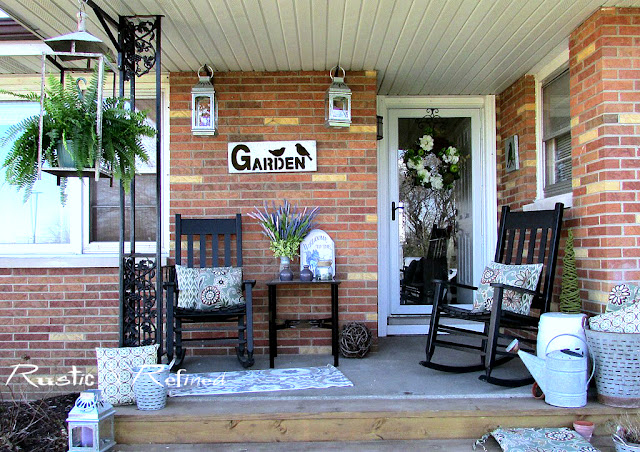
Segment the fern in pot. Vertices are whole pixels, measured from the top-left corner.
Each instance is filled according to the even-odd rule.
[[[97,158],[112,171],[114,177],[121,180],[127,191],[136,171],[136,161],[148,162],[149,158],[140,141],[141,136],[153,137],[156,132],[154,128],[145,123],[146,113],[130,110],[125,98],[107,98],[102,100],[102,138],[100,144],[96,132],[98,88],[98,76],[94,73],[86,90],[81,90],[73,77],[69,77],[66,86],[53,76],[49,77],[43,101],[43,121],[42,154],[38,162],[39,115],[32,116],[10,128],[0,144],[5,145],[15,139],[2,165],[6,170],[5,178],[8,183],[25,192],[25,198],[29,197],[37,176],[39,166],[60,167],[72,166],[77,170],[78,176],[82,176],[84,168],[94,168]],[[2,91],[28,101],[41,102],[39,93],[20,94]],[[64,162],[66,152],[70,155],[71,161]],[[61,184],[61,194],[64,199],[64,184]]]

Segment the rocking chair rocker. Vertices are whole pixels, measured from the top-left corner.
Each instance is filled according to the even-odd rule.
[[[557,202],[553,210],[523,212],[511,212],[508,206],[503,207],[494,262],[510,265],[533,264],[543,264],[537,290],[532,290],[500,283],[492,283],[493,301],[490,309],[471,310],[446,304],[446,291],[453,287],[477,291],[476,287],[443,281],[436,281],[434,301],[426,347],[426,360],[419,363],[424,366],[436,370],[459,373],[484,370],[485,374],[478,378],[493,384],[511,387],[522,386],[533,382],[533,378],[507,379],[493,377],[491,373],[495,367],[517,357],[515,353],[507,350],[508,343],[517,338],[521,344],[520,348],[532,351],[540,315],[549,311],[555,274],[563,211],[563,205]],[[436,363],[432,361],[437,346],[479,354],[480,364],[468,366],[455,366]],[[516,293],[532,295],[531,314],[525,315],[503,309],[503,296],[506,290]],[[441,324],[443,318],[461,319],[482,324],[482,332]],[[465,343],[450,340],[461,336],[467,338]],[[446,332],[446,340],[440,337]]]
[[[195,342],[202,345],[219,344],[236,344],[236,352],[241,365],[246,368],[250,367],[254,364],[253,351],[252,289],[256,280],[243,280],[241,284],[245,302],[217,308],[213,310],[205,310],[180,307],[179,296],[186,296],[187,287],[179,287],[176,266],[168,267],[165,288],[167,295],[167,352],[169,362],[176,354],[176,361],[174,368],[181,364],[185,355],[185,342]],[[182,264],[182,241],[187,240],[186,267],[193,270],[197,263],[200,269],[217,267],[219,263],[219,244],[221,236],[224,250],[223,265],[230,268],[233,264],[232,254],[235,254],[235,267],[242,267],[242,226],[240,213],[230,219],[183,219],[179,213],[175,218],[176,231],[175,238],[175,258],[177,266]],[[194,251],[194,236],[199,236],[199,262]],[[229,336],[229,332],[237,331],[237,337]],[[235,237],[235,253],[232,253],[232,243]],[[191,333],[191,337],[184,337],[185,333]],[[231,327],[227,323],[236,323]],[[207,337],[205,333],[214,333]],[[210,293],[216,293],[214,288]]]

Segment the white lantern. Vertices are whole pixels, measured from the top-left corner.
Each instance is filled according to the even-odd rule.
[[[67,418],[69,433],[69,452],[101,452],[109,450],[116,444],[114,433],[114,418],[115,410],[112,405],[103,399],[101,390],[94,389],[81,392]]]
[[[192,97],[192,133],[195,135],[213,135],[217,134],[218,117],[217,100],[215,96],[215,90],[211,80],[213,76],[213,71],[210,66],[204,65],[198,69],[199,82],[191,89]],[[201,73],[204,69],[204,75]]]
[[[339,67],[335,67],[330,70],[330,75],[332,82],[326,93],[325,104],[325,126],[330,127],[349,127],[351,123],[351,91],[344,82],[345,72],[343,68]],[[337,77],[338,71],[342,71],[342,77]]]

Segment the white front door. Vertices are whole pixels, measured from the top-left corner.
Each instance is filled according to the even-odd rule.
[[[423,264],[434,266],[426,257],[429,245],[429,236],[433,228],[450,231],[444,270],[456,275],[458,282],[474,285],[487,261],[485,240],[495,238],[495,233],[487,235],[489,227],[495,229],[495,200],[491,209],[486,202],[495,199],[495,177],[490,188],[494,195],[487,194],[487,165],[493,168],[495,174],[495,145],[487,150],[487,134],[485,130],[484,104],[473,108],[455,105],[444,105],[449,99],[438,99],[432,103],[425,99],[417,109],[415,98],[409,108],[402,105],[392,105],[398,100],[386,98],[383,103],[387,106],[385,118],[385,138],[380,150],[384,163],[378,172],[381,177],[379,215],[381,238],[379,262],[379,275],[380,303],[386,302],[386,310],[380,305],[379,314],[385,315],[385,326],[380,324],[379,335],[426,333],[426,322],[424,316],[430,314],[432,301],[429,297],[415,296],[417,292],[411,286],[411,279],[419,281]],[[460,176],[449,196],[442,196],[445,192],[434,193],[417,188],[407,177],[402,158],[404,151],[421,137],[425,130],[433,130],[435,124],[439,136],[458,148],[464,159],[460,167]],[[457,293],[457,303],[471,303],[471,293],[463,291]],[[433,270],[442,275],[442,258]],[[419,263],[412,266],[417,273],[411,273],[411,263],[414,259]],[[493,155],[493,163],[487,157],[487,151]],[[494,241],[489,247],[491,255],[495,245]],[[402,316],[402,322],[392,322]],[[412,326],[413,315],[416,320]]]

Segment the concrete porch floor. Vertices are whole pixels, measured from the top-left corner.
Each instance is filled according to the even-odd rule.
[[[518,388],[502,388],[478,381],[479,373],[451,374],[430,370],[417,364],[424,356],[425,337],[420,336],[381,337],[378,350],[363,359],[340,359],[339,369],[354,383],[353,387],[194,397],[177,397],[168,399],[166,408],[156,411],[138,411],[135,406],[118,407],[116,415],[116,438],[121,445],[115,450],[149,452],[172,450],[185,452],[210,450],[253,451],[287,450],[304,451],[360,450],[365,451],[470,451],[476,439],[497,427],[551,427],[570,426],[575,419],[591,419],[597,426],[594,444],[604,452],[614,451],[613,445],[604,428],[606,421],[625,410],[595,403],[593,393],[586,407],[575,409],[556,408],[531,397],[529,386]],[[186,359],[182,367],[189,373],[243,370],[234,356],[212,356]],[[276,368],[322,366],[333,362],[329,354],[317,355],[279,355],[276,359]],[[499,371],[523,374],[526,370],[518,359],[507,364]],[[465,355],[451,351],[441,356],[444,362],[459,362]],[[268,369],[268,356],[257,356],[254,369]],[[492,439],[486,449],[491,452],[501,450]]]
[[[390,336],[379,339],[378,350],[370,353],[363,359],[340,357],[339,370],[354,383],[353,387],[243,394],[228,396],[236,398],[253,399],[319,398],[345,397],[356,398],[422,398],[437,399],[460,398],[500,398],[531,397],[530,387],[506,388],[488,384],[478,379],[479,373],[454,374],[432,370],[418,364],[425,356],[426,336]],[[235,356],[187,357],[182,366],[188,373],[213,372],[243,370]],[[301,367],[322,366],[333,363],[332,355],[328,354],[307,354],[303,355],[279,354],[275,361],[275,366],[279,369]],[[448,363],[477,363],[476,355],[444,349],[435,355],[439,362]],[[510,374],[527,376],[528,372],[518,358],[496,370],[496,376]],[[268,355],[257,355],[255,364],[251,369],[267,369],[269,365]]]

